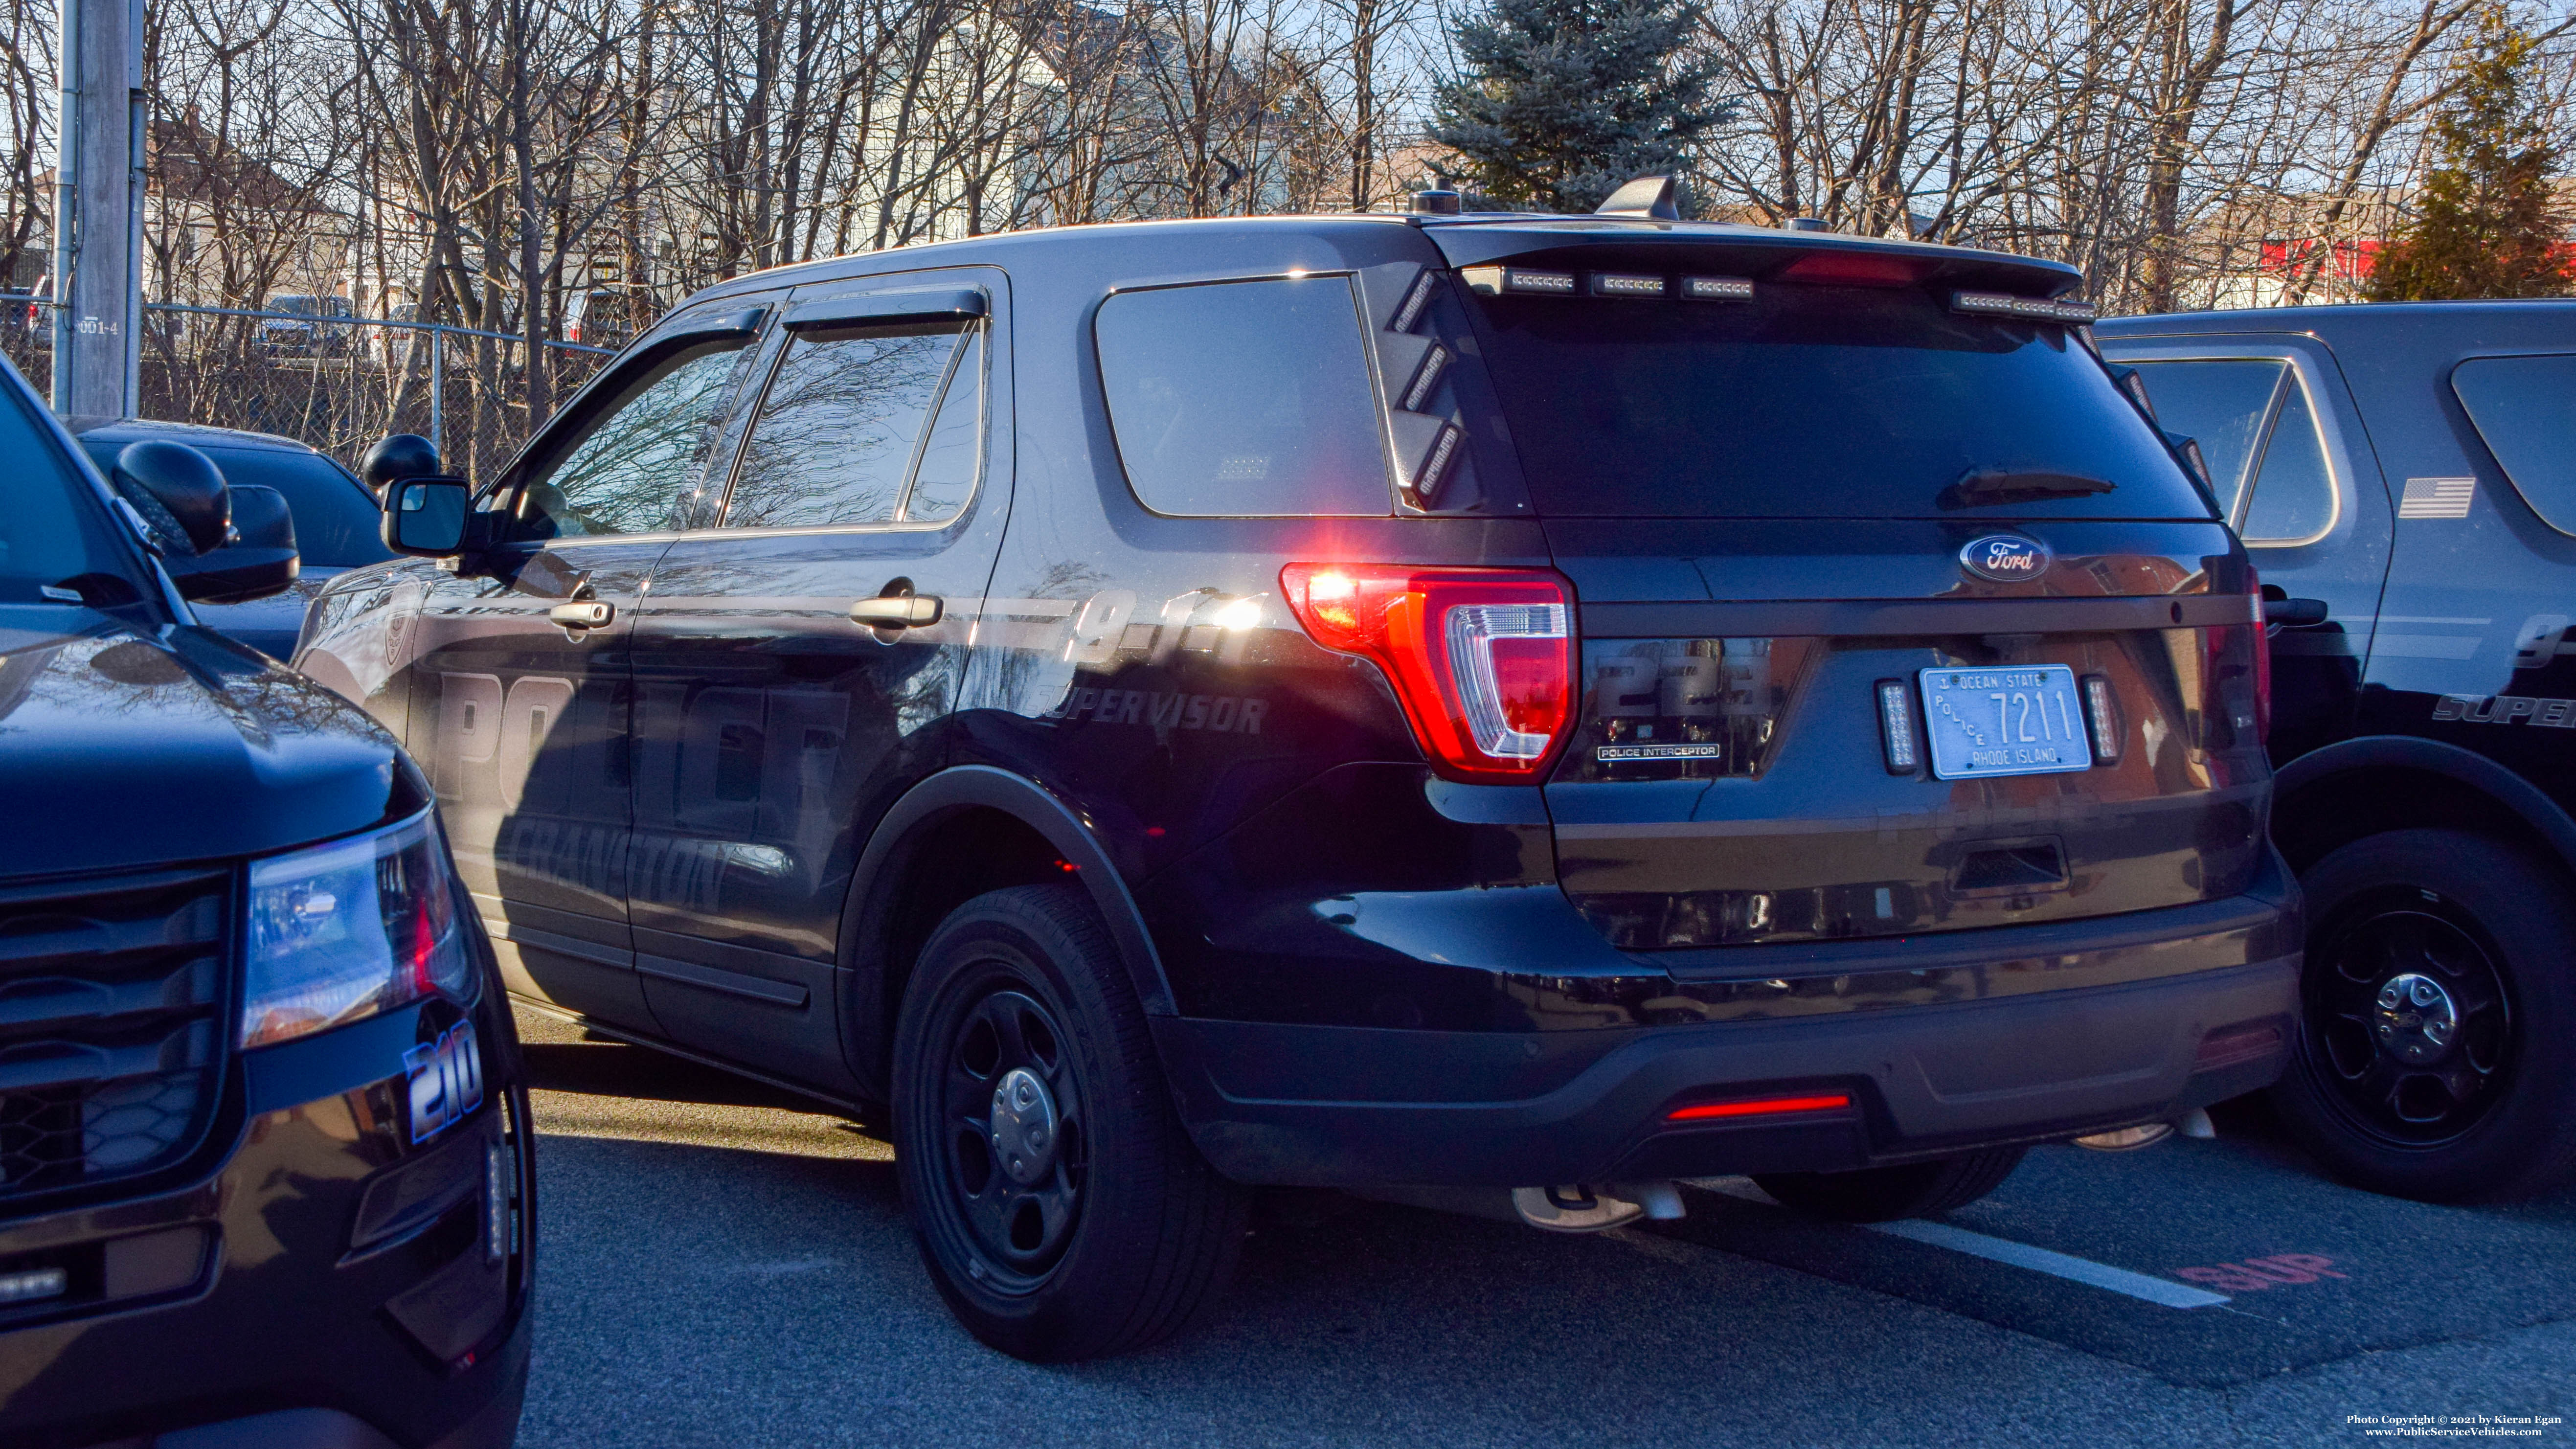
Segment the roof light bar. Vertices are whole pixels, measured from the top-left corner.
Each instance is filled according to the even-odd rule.
[[[1755,285],[1750,278],[1718,276],[1691,276],[1682,279],[1682,295],[1691,300],[1748,301],[1754,299]]]
[[[1540,271],[1514,267],[1495,266],[1464,269],[1461,274],[1472,290],[1489,295],[1501,293],[1556,295],[1573,295],[1577,293],[1576,276],[1569,272]]]
[[[1957,312],[2007,316],[2072,324],[2088,324],[2097,319],[2097,308],[2087,303],[2026,297],[2008,294],[1960,291],[1953,294],[1951,306]]]
[[[1592,295],[1600,296],[1660,299],[1666,295],[1668,285],[1662,276],[1629,274],[1595,273],[1590,278]]]
[[[1853,1104],[1847,1092],[1695,1104],[1675,1109],[1667,1114],[1667,1121],[1682,1122],[1774,1115],[1846,1110]]]

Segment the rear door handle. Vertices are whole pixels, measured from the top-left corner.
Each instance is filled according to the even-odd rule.
[[[932,626],[940,622],[944,613],[944,602],[939,596],[901,595],[860,600],[851,607],[849,616],[853,622],[879,628],[916,628]]]
[[[604,601],[590,600],[559,604],[549,608],[548,617],[553,624],[571,630],[593,629],[605,626],[614,618],[614,604]]]

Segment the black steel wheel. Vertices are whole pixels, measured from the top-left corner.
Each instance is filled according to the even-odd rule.
[[[2311,1067],[2357,1129],[2406,1146],[2438,1146],[2468,1133],[2500,1100],[2514,1046],[2511,999],[2481,927],[2458,906],[2411,886],[2383,886],[2350,900],[2315,938],[2301,985]]]
[[[2516,1196],[2545,1189],[2576,1169],[2576,990],[2576,915],[2565,874],[2493,839],[2457,831],[2410,830],[2368,837],[2330,853],[2304,873],[2311,925],[2302,977],[2300,1029],[2288,1072],[2273,1090],[2273,1101],[2294,1134],[2339,1176],[2372,1190],[2439,1201]]]
[[[999,1271],[991,1275],[996,1289],[1024,1292],[1037,1285],[1060,1259],[1079,1217],[1083,1175],[1084,1110],[1080,1083],[1063,1044],[1063,1031],[1047,1008],[1005,971],[982,983],[993,988],[956,1018],[943,1053],[942,1101],[949,1124],[938,1169],[968,1229]]]
[[[1219,1296],[1242,1235],[1246,1198],[1199,1156],[1177,1116],[1131,982],[1086,894],[1076,885],[1046,885],[992,892],[961,905],[926,942],[902,1000],[895,1038],[893,1123],[900,1181],[927,1267],[954,1314],[984,1343],[1017,1357],[1053,1363],[1138,1349],[1185,1327]]]

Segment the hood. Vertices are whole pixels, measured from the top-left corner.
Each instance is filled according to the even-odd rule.
[[[128,869],[262,854],[344,834],[420,808],[428,793],[390,735],[360,711],[302,677],[200,627],[139,628],[100,612],[51,606],[0,606],[0,878]]]

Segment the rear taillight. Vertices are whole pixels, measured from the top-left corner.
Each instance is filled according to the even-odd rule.
[[[1545,570],[1419,567],[1402,565],[1293,563],[1281,570],[1282,595],[1310,637],[1325,648],[1369,658],[1385,672],[1427,757],[1443,775],[1473,782],[1525,782],[1536,778],[1568,732],[1573,712],[1573,639],[1571,591],[1561,577]]]
[[[2267,743],[2271,717],[2271,662],[2266,626],[2258,621],[2202,629],[2202,679],[2205,743],[2217,747],[2231,747],[2247,734],[2257,746]]]

